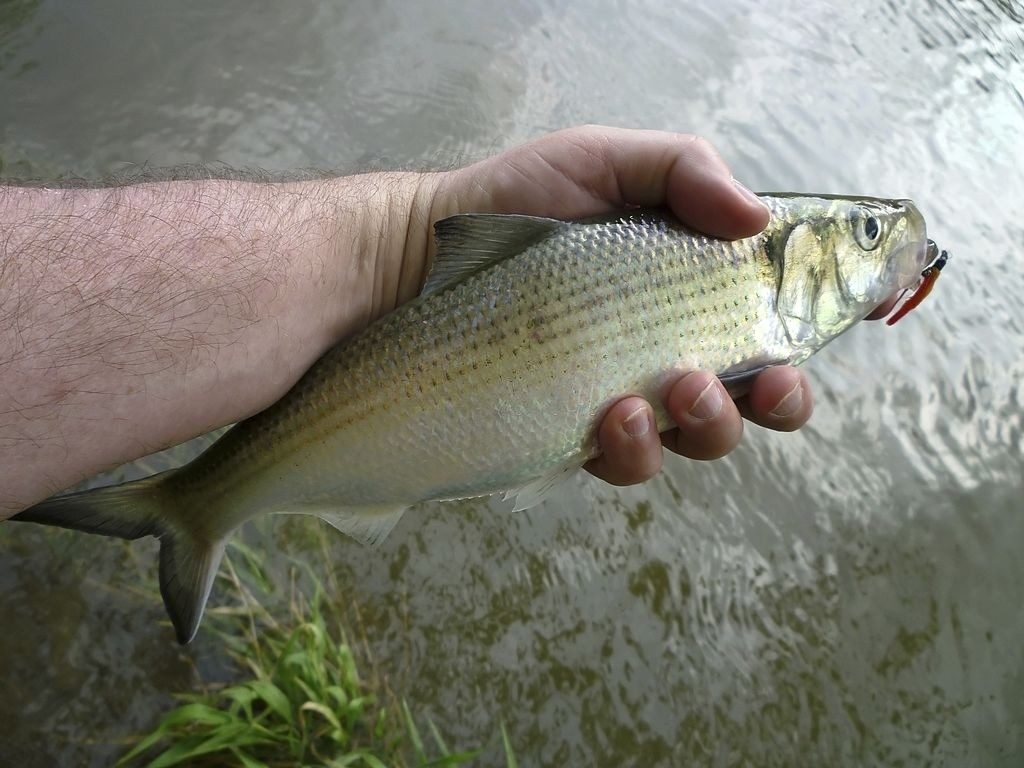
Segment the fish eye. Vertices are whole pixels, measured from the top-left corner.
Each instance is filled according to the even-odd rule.
[[[876,216],[864,208],[856,205],[851,212],[851,221],[855,240],[861,248],[867,251],[874,250],[880,244],[882,232],[882,224]]]
[[[880,229],[877,218],[873,216],[868,216],[865,220],[864,229],[866,237],[872,240],[877,239]]]

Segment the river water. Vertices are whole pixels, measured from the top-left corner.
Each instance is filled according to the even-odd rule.
[[[669,460],[663,474],[644,486],[620,490],[583,478],[537,509],[513,514],[497,503],[424,504],[406,516],[379,552],[333,537],[327,563],[359,607],[372,654],[399,692],[457,745],[487,742],[504,721],[522,765],[882,765],[1019,766],[1024,760],[1024,391],[1024,8],[1015,1],[901,0],[823,3],[558,1],[538,2],[155,3],[16,0],[0,5],[0,150],[4,174],[104,173],[137,164],[212,162],[271,168],[445,167],[475,159],[557,128],[584,122],[693,131],[709,137],[750,187],[911,197],[920,203],[934,238],[955,256],[930,300],[895,328],[866,323],[807,363],[819,405],[810,426],[790,436],[749,428],[740,450],[714,464]],[[39,528],[0,525],[0,765],[108,764],[125,734],[148,728],[215,653],[209,633],[185,651],[175,646],[153,588],[154,548]],[[281,577],[289,559],[306,559],[309,520],[265,521],[245,533]]]

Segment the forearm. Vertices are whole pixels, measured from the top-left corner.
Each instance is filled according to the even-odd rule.
[[[412,259],[399,269],[406,246],[423,248],[426,226],[418,206],[422,177],[394,174],[275,184],[217,180],[168,182],[97,189],[0,188],[0,518],[104,469],[253,414],[278,399],[329,346],[416,291],[424,266]]]

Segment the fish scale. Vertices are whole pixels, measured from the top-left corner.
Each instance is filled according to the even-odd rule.
[[[659,431],[672,425],[663,404],[668,386],[687,369],[712,370],[736,391],[768,364],[800,363],[896,291],[915,282],[925,263],[924,221],[911,202],[861,198],[767,196],[772,219],[762,234],[729,243],[692,232],[661,211],[631,211],[579,222],[484,214],[459,216],[437,223],[438,257],[422,295],[326,353],[278,403],[238,425],[188,466],[129,484],[52,498],[13,518],[130,538],[153,534],[161,539],[160,588],[180,642],[187,642],[196,631],[228,534],[244,521],[267,511],[316,514],[361,541],[376,545],[390,531],[405,508],[421,501],[515,493],[517,509],[536,503],[558,479],[597,453],[596,427],[607,408],[625,395],[640,395],[652,403]]]
[[[439,499],[480,495],[526,482],[547,469],[594,455],[593,422],[614,400],[635,393],[659,403],[658,389],[673,371],[696,366],[722,371],[761,354],[785,361],[792,354],[770,300],[777,278],[763,257],[764,238],[751,238],[737,245],[699,238],[660,219],[626,218],[605,223],[564,225],[561,231],[509,259],[465,279],[435,296],[407,305],[323,362],[324,376],[310,375],[297,393],[265,416],[274,425],[266,439],[287,439],[290,461],[301,455],[309,487],[318,489],[305,503],[344,498],[349,505],[407,501],[421,491],[426,467],[433,476],[428,492]],[[220,466],[219,483],[229,486],[272,471],[274,454],[233,451],[234,467]],[[234,497],[248,512],[254,503],[269,509],[282,501],[268,488],[259,488],[256,499]],[[657,406],[659,426],[668,426],[668,415]],[[323,400],[305,393],[329,393]],[[248,438],[244,426],[235,438]]]

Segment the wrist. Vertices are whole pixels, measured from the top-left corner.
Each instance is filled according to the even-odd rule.
[[[320,314],[315,321],[317,337],[325,349],[364,327],[419,294],[432,261],[434,221],[448,214],[439,210],[445,198],[441,193],[448,173],[379,173],[337,178],[327,183],[333,219],[332,234],[322,247],[311,254],[314,264],[311,288],[315,297],[309,304]]]

